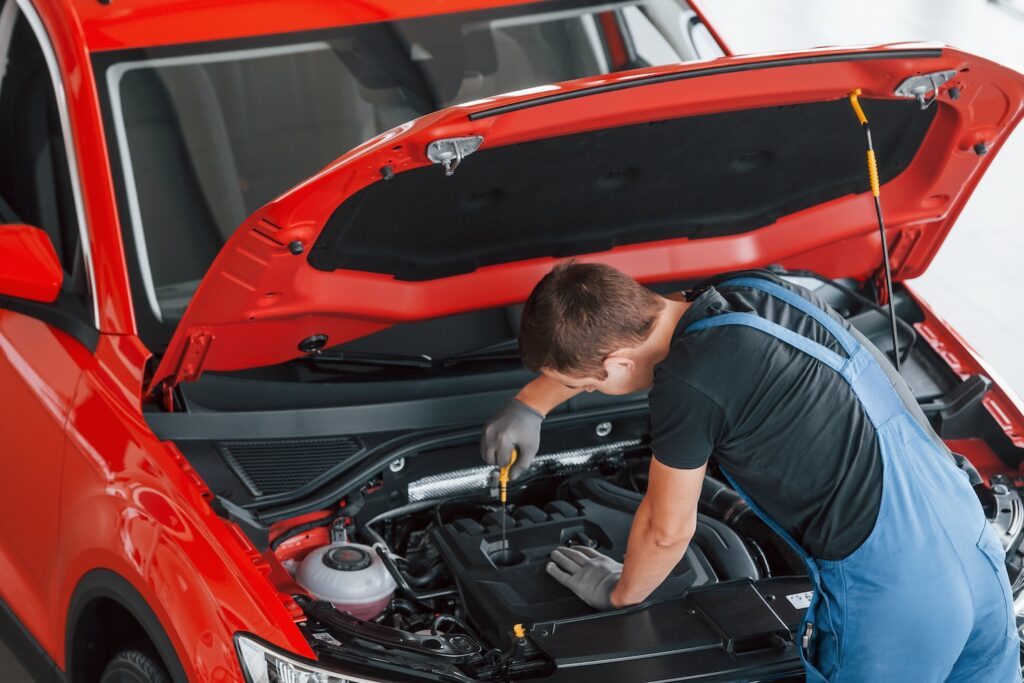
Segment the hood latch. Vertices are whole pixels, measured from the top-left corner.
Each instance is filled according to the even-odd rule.
[[[446,176],[452,176],[463,158],[478,150],[484,140],[483,136],[473,136],[450,138],[435,140],[430,143],[427,148],[427,156],[430,161],[444,166]]]
[[[919,103],[922,110],[926,109],[937,100],[939,93],[939,88],[955,76],[956,70],[950,70],[911,76],[902,81],[893,93],[897,96],[916,99]],[[931,98],[927,97],[931,92]]]

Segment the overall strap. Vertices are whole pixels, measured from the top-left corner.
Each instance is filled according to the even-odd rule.
[[[861,346],[846,329],[823,310],[805,298],[782,286],[767,279],[756,277],[741,277],[727,280],[721,283],[719,287],[732,285],[746,287],[764,292],[803,312],[820,324],[836,339],[849,357]]]
[[[813,303],[776,283],[757,277],[739,277],[722,282],[719,286],[741,286],[763,291],[805,313],[824,327],[838,342],[848,355],[844,358],[825,346],[778,324],[751,313],[741,312],[720,314],[699,320],[685,328],[684,334],[726,325],[742,325],[762,331],[822,362],[842,376],[850,385],[876,428],[894,415],[906,409],[895,389],[872,355],[840,324]]]
[[[760,330],[819,360],[841,374],[847,361],[832,350],[814,341],[776,323],[752,313],[740,312],[717,315],[702,319],[688,326],[685,331],[686,334],[710,328],[731,325],[741,325]]]

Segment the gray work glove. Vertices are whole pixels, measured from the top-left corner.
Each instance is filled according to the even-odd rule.
[[[513,446],[518,449],[517,460],[510,470],[510,478],[514,480],[529,468],[539,448],[541,426],[544,416],[514,397],[500,409],[485,425],[481,442],[481,456],[487,464],[499,467],[503,467],[509,463]]]
[[[622,574],[622,564],[589,547],[568,548],[559,546],[550,553],[551,561],[546,566],[546,572],[564,586],[568,588],[590,606],[599,610],[612,609],[611,594]]]

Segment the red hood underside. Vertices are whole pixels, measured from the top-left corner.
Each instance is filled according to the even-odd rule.
[[[154,375],[151,390],[196,378],[203,370],[233,370],[279,363],[304,354],[299,343],[315,335],[326,335],[332,346],[399,323],[521,302],[564,252],[522,259],[510,248],[508,262],[491,262],[468,272],[424,279],[400,279],[386,269],[312,266],[311,246],[328,251],[345,264],[355,259],[343,232],[325,234],[333,215],[349,210],[351,224],[374,237],[350,200],[375,194],[386,209],[389,187],[409,186],[414,173],[445,173],[425,156],[428,145],[437,139],[483,136],[477,169],[483,173],[485,159],[498,158],[503,148],[593,131],[617,131],[645,123],[842,100],[857,87],[866,101],[902,100],[893,91],[909,76],[949,71],[956,74],[940,88],[928,126],[914,156],[881,188],[895,279],[907,279],[923,273],[995,153],[1022,116],[1024,77],[1010,69],[956,50],[917,44],[858,49],[809,51],[659,67],[580,80],[487,99],[439,111],[385,133],[340,157],[335,163],[252,214],[226,243],[197,291]],[[579,260],[607,262],[645,283],[699,278],[721,271],[778,263],[791,268],[811,268],[831,277],[869,277],[880,267],[881,249],[870,192],[855,190],[819,202],[773,218],[773,222],[732,234],[688,232],[642,241],[574,253]],[[458,250],[464,245],[457,233],[436,225],[430,245]],[[467,156],[453,177],[473,177],[475,156]],[[428,198],[436,203],[447,186],[441,182]],[[850,109],[851,135],[862,136]],[[831,153],[824,140],[820,146],[823,160]],[[670,140],[665,144],[686,145],[686,140]]]

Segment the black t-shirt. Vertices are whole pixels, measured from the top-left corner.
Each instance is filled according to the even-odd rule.
[[[654,383],[649,396],[652,422],[652,451],[659,463],[688,470],[702,466],[711,455],[755,502],[814,557],[831,560],[845,558],[863,542],[874,527],[882,492],[882,464],[875,430],[848,383],[830,367],[760,330],[732,324],[681,335],[685,327],[703,318],[729,312],[753,312],[847,357],[839,343],[813,318],[757,289],[721,285],[709,287],[693,301],[679,322],[667,357],[655,367]],[[806,289],[773,276],[769,279],[803,296],[827,312],[873,353],[911,412],[945,451],[940,438],[935,435],[906,385],[880,351],[817,296]]]

